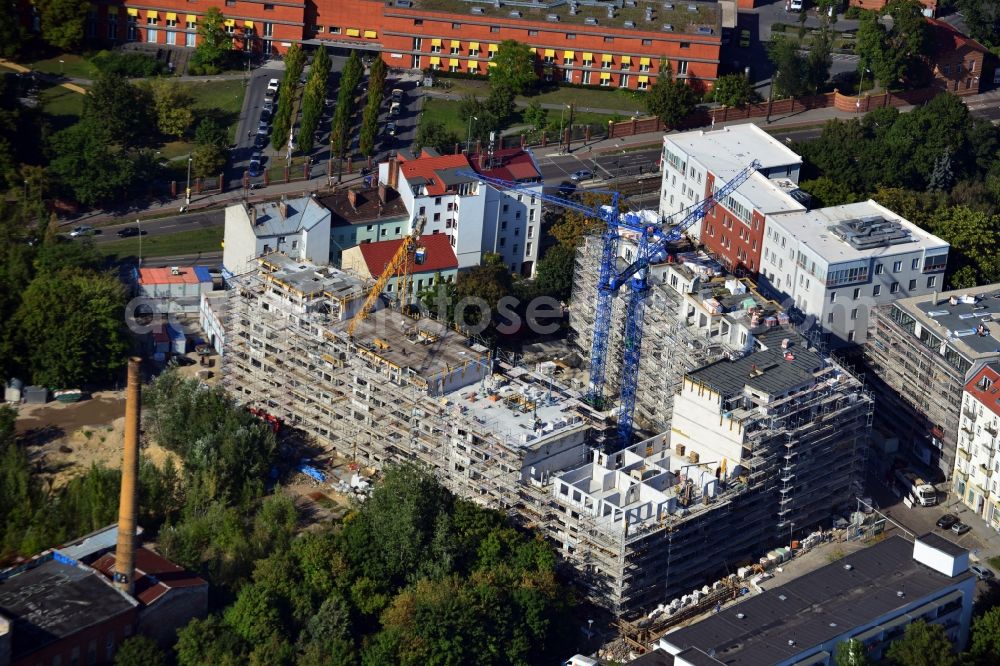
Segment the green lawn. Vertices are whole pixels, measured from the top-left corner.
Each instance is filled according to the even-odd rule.
[[[462,120],[459,114],[460,102],[456,101],[429,98],[424,101],[420,123],[429,123],[434,121],[443,123],[446,129],[462,137],[467,135],[467,122]]]
[[[224,127],[230,140],[234,141],[245,92],[242,80],[226,80],[224,81],[200,81],[179,83],[190,93],[194,100],[193,107],[195,118],[195,127],[202,118],[213,117]],[[169,141],[159,148],[163,159],[172,160],[179,160],[186,157],[195,147],[194,143],[189,141]],[[181,164],[182,171],[185,164]]]
[[[527,104],[534,100],[544,104],[573,104],[578,108],[595,108],[620,111],[624,114],[630,115],[637,110],[644,114],[645,110],[642,92],[611,89],[556,87],[531,96],[517,96],[516,101],[520,104]],[[489,92],[486,80],[454,79],[441,77],[439,81],[450,85],[447,91],[452,94],[462,95],[473,94],[484,98]]]
[[[25,65],[44,73],[56,75],[63,75],[69,78],[92,78],[94,73],[88,61],[79,55],[71,54],[64,54]],[[60,60],[65,61],[60,64]]]
[[[142,257],[171,256],[207,252],[220,252],[225,228],[220,226],[157,236],[143,236],[142,241]],[[130,239],[95,245],[103,254],[120,258],[139,255],[139,237]]]
[[[50,116],[72,116],[76,119],[82,114],[84,98],[81,94],[58,85],[53,85],[42,90],[40,94],[43,111]]]

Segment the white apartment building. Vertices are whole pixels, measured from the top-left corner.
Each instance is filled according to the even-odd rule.
[[[748,123],[707,131],[701,130],[665,135],[661,160],[662,176],[659,210],[662,217],[674,216],[709,195],[712,187],[719,187],[745,168],[755,159],[761,162],[759,173],[768,179],[798,183],[802,158],[754,124]],[[701,238],[701,222],[686,232],[694,238]]]
[[[423,235],[443,234],[449,237],[461,269],[479,265],[483,254],[493,252],[501,255],[511,272],[529,276],[534,274],[539,249],[542,202],[536,195],[542,192],[541,174],[530,153],[516,148],[496,151],[491,155],[439,155],[427,149],[414,158],[401,153],[397,158],[379,165],[379,182],[399,191],[409,215],[410,226],[420,216],[426,219]],[[467,175],[472,172],[517,183],[531,191],[509,191],[495,188]]]
[[[801,312],[816,318],[816,323],[832,335],[831,342],[860,343],[865,342],[871,308],[906,297],[931,293],[942,288],[950,245],[873,201],[869,200],[835,207],[789,212],[769,216],[764,235],[760,269],[760,282],[764,290],[776,294],[779,300],[794,304]]]
[[[993,528],[1000,531],[1000,459],[997,452],[1000,423],[1000,364],[995,362],[985,366],[966,384],[962,400],[962,410],[957,438],[957,453],[955,462],[954,487],[955,494],[973,511],[984,519]]]
[[[296,260],[306,261],[321,265],[329,264],[330,254],[330,211],[309,197],[253,204],[235,204],[226,208],[223,256],[223,269],[226,276],[238,275],[257,269],[257,257],[274,252],[280,252]]]

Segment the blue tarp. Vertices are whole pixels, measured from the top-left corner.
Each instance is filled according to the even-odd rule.
[[[194,271],[198,279],[198,283],[212,282],[212,277],[210,273],[208,268],[204,266],[195,266]]]
[[[323,473],[317,469],[311,466],[303,464],[300,464],[297,470],[321,482],[325,482],[325,477]]]

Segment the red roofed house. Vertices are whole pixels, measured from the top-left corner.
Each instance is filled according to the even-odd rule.
[[[531,154],[519,148],[496,150],[491,157],[484,155],[442,155],[426,148],[416,157],[401,151],[397,158],[379,165],[379,182],[398,191],[408,211],[410,229],[418,217],[425,217],[424,235],[440,234],[447,237],[461,268],[479,265],[485,252],[499,253],[512,272],[532,276],[538,255],[542,201],[536,195],[542,193],[541,173]],[[503,189],[482,183],[474,176],[467,175],[474,172],[519,184],[521,191]]]
[[[432,286],[436,275],[440,274],[445,281],[453,281],[457,275],[459,264],[451,245],[449,236],[444,234],[431,234],[421,236],[414,264],[411,269],[411,284],[408,302],[413,302],[421,291]],[[364,243],[344,251],[342,257],[342,269],[354,272],[363,279],[378,278],[404,241],[403,238],[372,243]],[[392,277],[386,285],[385,293],[394,298],[398,297],[400,287],[398,277]]]
[[[966,384],[963,393],[962,406],[957,437],[957,452],[953,477],[955,494],[973,511],[981,517],[995,530],[1000,531],[1000,488],[995,481],[998,470],[996,460],[1000,431],[1000,363],[994,362],[982,367]]]
[[[975,40],[964,35],[948,23],[935,19],[928,19],[928,38],[929,52],[927,56],[928,64],[934,76],[934,85],[957,95],[970,95],[982,92],[984,85],[992,81],[992,60],[990,51]]]

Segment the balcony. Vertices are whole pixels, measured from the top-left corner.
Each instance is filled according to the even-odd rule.
[[[967,408],[962,410],[963,415],[967,417],[970,421],[975,422],[977,418],[977,413],[973,410]]]
[[[959,447],[957,450],[957,454],[959,458],[967,462],[971,461],[971,455],[969,451],[965,449]]]
[[[998,436],[998,426],[992,422],[982,426],[985,431],[990,434],[994,438]]]

